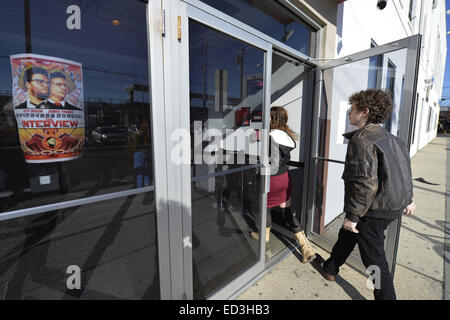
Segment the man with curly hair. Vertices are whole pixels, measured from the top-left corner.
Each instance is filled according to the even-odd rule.
[[[368,270],[379,270],[380,279],[373,279],[374,285],[374,296],[376,300],[395,300],[396,296],[393,281],[385,255],[384,244],[384,232],[390,223],[397,219],[403,214],[410,216],[414,211],[416,207],[412,200],[413,194],[413,188],[409,153],[403,141],[389,133],[382,125],[391,115],[393,103],[389,92],[373,89],[353,93],[348,100],[351,105],[348,115],[350,123],[359,129],[343,134],[349,141],[347,149],[344,172],[342,176],[345,186],[344,210],[346,215],[337,240],[327,261],[323,261],[320,256],[314,261],[314,265],[327,280],[334,281],[340,266],[342,266],[357,244],[359,248],[363,263]]]

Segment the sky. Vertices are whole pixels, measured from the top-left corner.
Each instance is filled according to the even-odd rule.
[[[441,106],[450,106],[450,35],[447,35],[447,46],[446,61],[444,79],[443,87],[442,96]],[[446,30],[450,32],[450,15],[446,15]],[[446,0],[446,10],[450,10],[450,0]]]

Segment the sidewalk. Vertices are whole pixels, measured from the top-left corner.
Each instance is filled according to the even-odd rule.
[[[450,263],[449,250],[445,245],[446,213],[446,185],[450,190],[450,174],[446,160],[450,157],[450,136],[437,138],[432,141],[412,158],[412,167],[413,179],[423,178],[422,182],[414,179],[414,200],[417,206],[415,215],[409,218],[404,217],[402,221],[394,282],[398,300],[416,299],[421,300],[444,300],[444,289],[448,300],[450,282],[444,287],[444,278],[449,279],[449,274],[444,271]],[[235,299],[262,300],[266,299],[281,300],[319,300],[323,299],[338,300],[373,300],[373,292],[366,286],[367,277],[346,264],[342,268],[336,282],[328,282],[309,264],[300,264],[299,255],[291,254]],[[313,245],[317,252],[327,260],[329,254],[317,246]]]

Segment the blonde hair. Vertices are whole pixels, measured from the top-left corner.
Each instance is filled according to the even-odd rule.
[[[277,129],[280,130],[285,131],[292,139],[296,140],[300,139],[299,138],[298,134],[293,131],[287,124],[288,118],[288,114],[285,108],[277,106],[275,106],[270,109],[271,122],[270,120],[270,129],[273,130]]]

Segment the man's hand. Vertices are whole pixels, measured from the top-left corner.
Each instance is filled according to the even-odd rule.
[[[405,210],[405,216],[409,216],[413,215],[414,212],[416,208],[416,206],[414,202],[413,202],[407,206]]]
[[[351,221],[346,218],[345,218],[343,222],[342,228],[343,227],[345,229],[354,233],[359,233],[359,232],[356,228],[357,223]]]
[[[71,137],[69,134],[65,133],[61,135],[57,138],[61,139],[62,144],[61,145],[61,149],[62,149],[67,152],[72,151],[73,148],[75,147],[79,140]]]
[[[34,134],[32,137],[25,142],[26,146],[33,151],[38,152],[45,150],[45,148],[43,144],[44,140],[44,137],[39,134]]]

